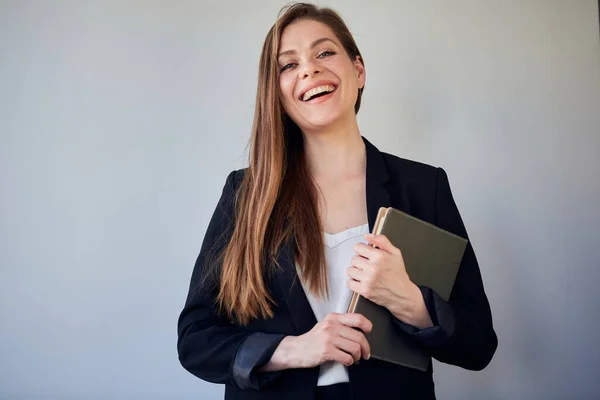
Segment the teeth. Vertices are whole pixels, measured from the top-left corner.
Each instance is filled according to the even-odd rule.
[[[331,85],[322,85],[309,90],[305,93],[303,97],[303,101],[307,101],[308,100],[314,96],[320,93],[327,92],[331,92],[335,90],[335,86]]]

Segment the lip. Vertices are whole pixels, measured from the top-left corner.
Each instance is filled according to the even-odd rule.
[[[297,99],[303,102],[303,98],[304,94],[310,90],[316,87],[324,85],[330,85],[334,86],[337,90],[338,86],[339,85],[330,80],[320,80],[309,86],[303,89]]]

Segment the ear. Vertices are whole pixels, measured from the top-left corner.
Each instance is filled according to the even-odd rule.
[[[357,55],[355,61],[354,59],[354,64],[357,71],[358,77],[358,88],[361,89],[365,86],[366,78],[366,71],[363,63],[361,57]]]

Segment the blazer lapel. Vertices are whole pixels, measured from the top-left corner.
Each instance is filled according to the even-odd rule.
[[[296,271],[295,258],[294,254],[295,244],[294,238],[292,236],[282,247],[279,253],[278,260],[281,270],[277,277],[282,298],[284,299],[288,307],[298,334],[304,334],[314,327],[317,322],[316,318],[309,303]]]
[[[278,262],[281,268],[276,277],[282,298],[287,305],[298,334],[304,334],[314,327],[317,321],[297,274],[294,255],[295,241],[292,236],[282,247],[278,256]],[[379,208],[390,206],[390,195],[384,184],[389,178],[386,166],[380,151],[363,137],[366,147],[367,168],[366,173],[366,194],[369,228],[372,232]]]
[[[369,231],[372,232],[375,223],[379,208],[384,207],[391,207],[390,195],[384,184],[388,181],[389,177],[387,169],[381,152],[365,138],[363,136],[363,140],[366,146],[366,192],[367,208],[369,227]]]

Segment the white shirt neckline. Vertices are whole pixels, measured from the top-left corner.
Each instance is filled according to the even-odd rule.
[[[329,248],[334,248],[345,241],[356,237],[363,234],[368,232],[368,222],[359,226],[352,227],[340,232],[335,234],[331,234],[324,232],[324,241],[325,245]]]

